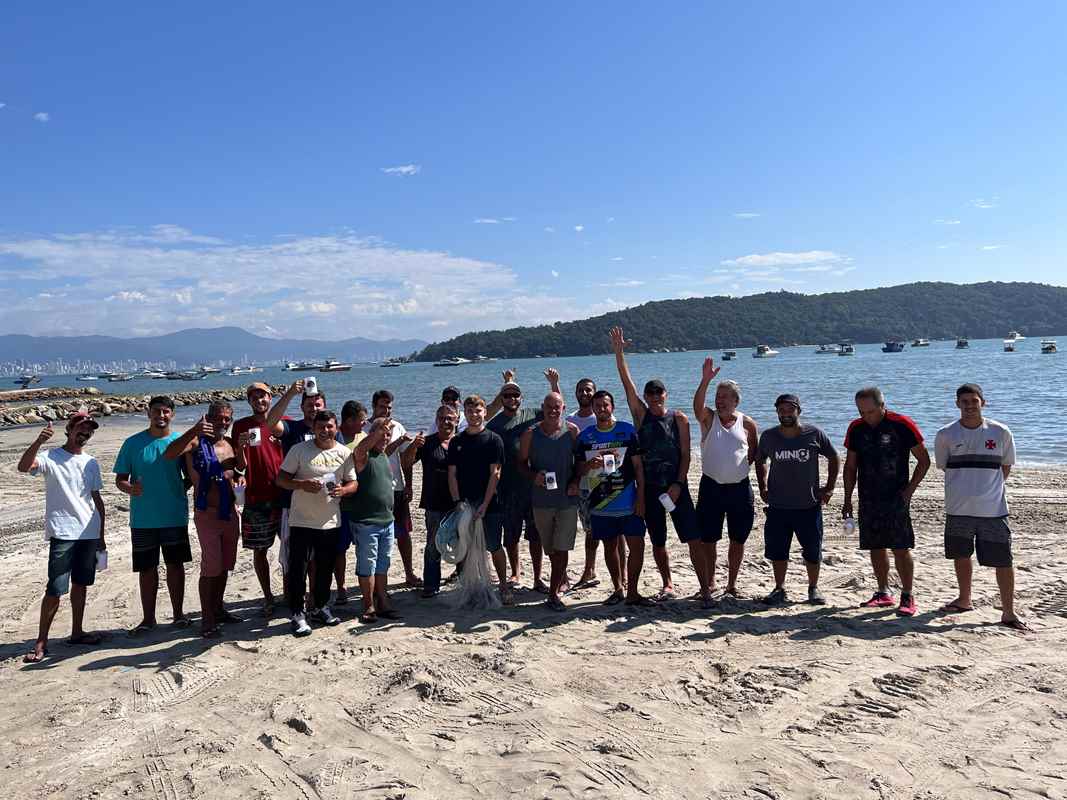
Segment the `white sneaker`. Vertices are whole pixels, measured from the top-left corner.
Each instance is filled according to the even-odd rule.
[[[333,626],[339,624],[341,620],[332,613],[332,611],[328,605],[324,605],[322,608],[313,610],[310,615],[312,620],[323,625]]]
[[[298,637],[308,636],[313,632],[310,626],[309,626],[303,613],[298,613],[291,616],[291,626],[293,634]]]

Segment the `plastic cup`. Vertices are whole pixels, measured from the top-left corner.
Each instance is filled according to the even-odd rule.
[[[545,485],[546,489],[551,490],[557,490],[557,480],[555,472],[545,472]]]
[[[248,439],[248,445],[252,447],[256,447],[260,446],[262,442],[261,429],[259,428],[253,428],[248,431],[249,436]]]
[[[245,496],[246,486],[243,484],[239,484],[234,487],[234,501],[236,505],[243,506],[245,503]]]
[[[319,394],[319,391],[317,387],[317,381],[315,377],[309,376],[304,379],[304,390],[303,394],[306,396],[314,396]]]
[[[616,461],[614,453],[609,453],[603,455],[603,468],[604,474],[613,474],[616,470]]]
[[[105,550],[96,550],[96,567],[97,571],[106,571],[108,568],[108,552]]]
[[[336,480],[337,481],[335,473],[328,473],[323,476],[323,489],[329,496],[329,492],[337,486]]]
[[[658,497],[659,501],[667,512],[672,512],[676,507],[669,494],[665,492]]]

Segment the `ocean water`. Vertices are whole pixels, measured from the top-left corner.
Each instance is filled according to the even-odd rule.
[[[874,383],[883,389],[890,409],[912,416],[931,444],[937,429],[957,418],[954,391],[961,382],[982,384],[987,402],[986,415],[1007,424],[1014,433],[1019,461],[1039,463],[1067,463],[1067,437],[1061,421],[1067,418],[1067,353],[1041,355],[1037,338],[1017,342],[1015,353],[1004,353],[1002,340],[972,340],[968,349],[956,351],[954,341],[936,341],[926,348],[908,348],[897,354],[882,354],[880,345],[857,345],[856,356],[816,355],[814,345],[782,348],[779,357],[754,359],[750,348],[738,349],[736,360],[722,362],[721,351],[627,355],[639,391],[645,381],[657,376],[668,386],[669,404],[689,413],[705,355],[711,355],[722,369],[717,379],[732,378],[742,386],[741,410],[753,417],[762,429],[778,422],[772,405],[779,394],[789,392],[800,396],[803,420],[821,426],[840,447],[848,424],[856,415],[853,396],[857,388]],[[357,399],[369,407],[372,392],[385,387],[395,394],[394,415],[411,430],[429,430],[443,386],[456,385],[464,396],[475,392],[490,400],[499,388],[501,369],[512,367],[524,391],[524,404],[539,404],[548,386],[542,372],[551,365],[559,370],[569,412],[576,406],[572,391],[578,379],[589,376],[616,396],[617,417],[630,419],[612,355],[546,359],[524,359],[445,367],[415,364],[392,368],[360,365],[345,373],[314,374],[335,412],[347,399]],[[254,376],[214,375],[200,382],[150,381],[75,383],[72,376],[44,377],[40,386],[92,386],[118,394],[149,394],[244,386],[254,379],[276,384],[290,382],[302,374],[269,367]],[[203,410],[190,406],[179,411],[178,424],[191,423]],[[238,417],[246,413],[244,402],[234,404]],[[1067,348],[1067,335],[1057,338]]]

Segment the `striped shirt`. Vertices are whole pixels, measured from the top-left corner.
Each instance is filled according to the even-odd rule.
[[[1008,427],[992,419],[985,419],[979,428],[967,428],[958,420],[938,431],[935,440],[935,457],[937,466],[945,472],[945,502],[946,514],[991,518],[1007,516],[1009,512],[1006,496],[1006,484],[1001,467],[1015,464],[1015,451],[1012,433]]]

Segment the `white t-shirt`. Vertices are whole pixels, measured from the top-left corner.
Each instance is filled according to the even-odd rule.
[[[581,416],[576,412],[566,416],[566,421],[572,423],[578,427],[579,435],[587,428],[596,425],[596,417],[594,413],[587,416]]]
[[[38,453],[36,467],[31,470],[32,475],[44,476],[46,490],[45,539],[88,540],[100,538],[100,517],[92,497],[92,491],[102,491],[102,478],[99,465],[95,458],[85,453],[75,455],[61,447]]]
[[[339,443],[326,450],[322,449],[312,440],[295,444],[286,455],[280,467],[281,470],[293,475],[296,480],[318,480],[322,482],[325,475],[334,473],[337,483],[356,479],[351,449]],[[322,530],[341,527],[340,498],[330,498],[324,489],[315,494],[299,489],[292,492],[292,499],[288,517],[289,525]]]
[[[991,518],[1007,516],[1009,512],[1006,496],[1006,484],[1001,467],[1015,463],[1015,451],[1012,433],[1004,424],[986,418],[980,427],[972,429],[963,426],[959,420],[940,429],[935,437],[935,457],[937,466],[945,472],[945,514]]]
[[[406,481],[401,466],[400,459],[401,455],[412,443],[408,442],[399,447],[388,457],[394,492],[404,491],[406,485]],[[403,425],[398,421],[394,419],[390,444],[395,442],[407,433]]]

